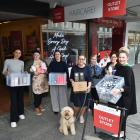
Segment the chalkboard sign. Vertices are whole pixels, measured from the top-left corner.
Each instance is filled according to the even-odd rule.
[[[78,55],[83,54],[87,55],[87,47],[85,33],[79,33],[74,32],[74,33],[58,31],[56,32],[48,32],[43,34],[44,52],[44,57],[45,57],[48,64],[49,65],[53,57],[54,51],[57,49],[61,51],[63,60],[67,63],[69,67],[70,67],[76,64],[78,59]]]
[[[62,59],[65,61],[66,61],[68,56],[69,56],[68,47],[69,49],[69,41],[67,40],[66,39],[63,32],[57,32],[49,34],[49,39],[48,37],[47,43],[48,57],[52,59],[54,54],[55,50],[59,50],[60,51],[62,55]]]

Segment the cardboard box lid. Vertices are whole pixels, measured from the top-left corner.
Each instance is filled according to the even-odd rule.
[[[86,92],[87,90],[87,82],[86,81],[83,81],[79,82],[74,82],[73,91],[76,92]]]

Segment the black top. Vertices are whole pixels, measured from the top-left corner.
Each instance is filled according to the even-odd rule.
[[[105,76],[106,74],[106,72],[111,64],[112,64],[112,62],[108,62],[104,69],[103,68],[102,75]],[[119,65],[117,62],[113,69],[114,70],[116,70]],[[114,72],[113,76],[115,74]]]
[[[90,98],[90,94],[85,93],[87,94],[84,93],[84,92],[75,93],[73,91],[70,97],[70,101],[74,104],[74,106],[78,107],[87,106],[88,104],[88,102]],[[90,72],[90,68],[87,66],[86,66],[83,68],[81,68],[76,65],[72,67],[71,74],[70,78],[74,80],[75,81],[77,81],[75,78],[75,73],[78,73],[79,77],[82,72],[84,74],[81,78],[80,77],[78,81],[83,81],[91,82],[92,80]]]
[[[77,81],[84,81],[91,82],[92,80],[90,72],[90,68],[87,66],[86,66],[82,68],[81,68],[76,65],[74,67],[73,65],[71,72],[70,79],[74,79],[72,80],[76,81],[75,77],[75,73],[77,73],[79,77],[78,79],[80,79]],[[84,77],[82,78],[80,78],[80,74],[82,73]]]
[[[122,94],[122,96],[119,101],[118,101],[116,105],[120,106],[121,107],[126,107],[124,108],[128,109],[128,115],[135,114],[137,113],[136,98],[135,80],[133,71],[131,67],[127,65],[128,66],[124,66],[120,65],[116,68],[116,72],[115,75],[118,76],[124,77],[125,82],[124,91]]]
[[[53,60],[50,64],[48,68],[48,73],[54,72],[59,73],[66,73],[67,75],[67,82],[69,79],[68,67],[67,64],[63,61],[58,62],[55,60]]]

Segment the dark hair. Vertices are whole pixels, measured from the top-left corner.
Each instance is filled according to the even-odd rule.
[[[19,60],[23,60],[23,58],[21,48],[14,48],[13,51],[13,55],[14,57],[14,53],[18,50],[21,52],[21,56],[20,56]]]
[[[55,57],[55,53],[59,52],[61,56],[61,51],[60,50],[56,50],[54,51],[54,55]]]
[[[79,56],[78,54],[78,60],[80,56],[84,56],[82,57],[86,58],[84,54],[80,54]]]
[[[55,55],[57,52],[60,53],[61,57],[60,58],[62,61],[62,55],[60,50],[55,50],[53,55],[54,57],[54,61],[55,59]]]
[[[35,51],[34,49],[33,54],[35,53],[39,53],[40,55],[40,51],[36,50]]]
[[[93,54],[90,58],[91,60],[94,56],[95,57],[97,58],[97,54]]]
[[[113,54],[114,55],[115,54],[118,58],[118,53],[114,51],[113,50],[110,54],[110,56],[111,58]]]
[[[20,50],[21,52],[21,48],[17,48],[13,49],[13,52],[17,51],[15,50]]]

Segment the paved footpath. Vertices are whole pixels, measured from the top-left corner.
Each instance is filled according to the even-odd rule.
[[[0,116],[0,140],[81,140],[83,128],[83,125],[79,123],[79,121],[76,122],[76,135],[74,136],[69,135],[67,136],[62,135],[58,130],[59,124],[59,120],[60,116],[58,115],[54,115],[52,112],[51,108],[50,97],[48,96],[44,97],[43,101],[45,105],[46,110],[42,116],[36,116],[31,105],[25,108],[26,118],[27,119],[19,121],[18,126],[17,128],[10,128],[9,125],[9,114],[6,114],[2,116]],[[136,85],[137,99],[138,113],[135,115],[128,117],[127,123],[126,134],[126,140],[140,140],[140,89],[140,65],[136,65],[135,67],[134,65],[134,71],[135,75]],[[99,131],[95,136],[92,121],[92,114],[90,111],[88,114],[88,118],[87,125],[85,133],[85,140],[101,140],[99,139],[106,140],[113,140],[114,138],[100,131]]]

